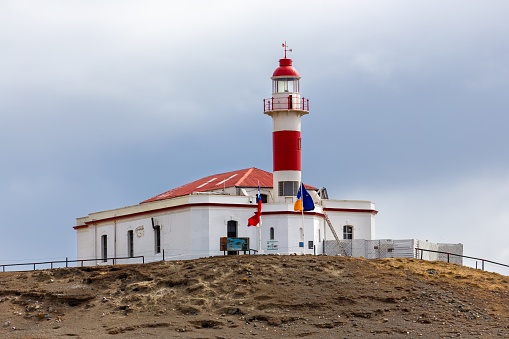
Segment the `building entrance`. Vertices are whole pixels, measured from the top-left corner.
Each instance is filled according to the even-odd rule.
[[[238,225],[237,221],[231,220],[230,219],[227,223],[227,237],[230,238],[234,238],[238,237]],[[227,254],[230,255],[237,255],[238,253],[238,251],[228,251]]]

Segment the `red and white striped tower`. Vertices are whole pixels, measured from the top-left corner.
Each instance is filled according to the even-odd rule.
[[[279,66],[274,72],[272,76],[272,98],[268,99],[264,99],[264,113],[272,117],[273,123],[273,178],[274,196],[273,198],[275,202],[293,202],[293,197],[295,197],[301,180],[301,116],[309,113],[309,101],[301,96],[299,90],[299,83],[300,77],[297,71],[292,65],[292,60],[286,57],[287,52],[292,52],[284,42],[284,58],[279,60]]]

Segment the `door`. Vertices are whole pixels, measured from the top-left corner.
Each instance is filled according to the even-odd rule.
[[[234,238],[238,237],[238,225],[237,221],[231,220],[230,219],[227,223],[227,237],[230,238]],[[227,255],[237,255],[238,253],[238,251],[228,251]]]

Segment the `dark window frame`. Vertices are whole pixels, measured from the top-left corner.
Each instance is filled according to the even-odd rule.
[[[227,237],[230,238],[234,238],[238,237],[238,222],[235,220],[228,220],[227,223]],[[227,254],[230,255],[237,255],[238,253],[238,251],[228,251]]]
[[[278,196],[296,196],[298,192],[299,184],[301,184],[297,181],[279,181],[278,184]]]
[[[132,230],[128,230],[127,235],[127,250],[128,254],[127,256],[131,258],[134,257],[134,231]]]
[[[353,238],[353,226],[351,225],[344,225],[343,228],[343,239],[348,240],[354,239]]]
[[[161,226],[157,225],[155,226],[154,227],[154,236],[155,252],[156,254],[161,253]]]
[[[103,261],[103,262],[107,262],[108,253],[107,235],[102,235],[101,238],[101,257]]]

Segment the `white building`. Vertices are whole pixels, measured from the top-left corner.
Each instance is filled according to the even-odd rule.
[[[264,253],[288,254],[293,253],[316,254],[324,253],[325,240],[335,240],[326,216],[340,239],[375,239],[375,205],[369,201],[339,200],[328,199],[326,191],[305,184],[315,203],[314,211],[294,212],[294,205],[301,180],[301,117],[309,113],[309,101],[301,96],[299,89],[300,76],[292,65],[292,60],[287,58],[285,53],[272,77],[272,98],[264,100],[264,113],[273,119],[273,173],[254,168],[249,168],[208,176],[148,199],[137,205],[93,213],[78,219],[75,228],[77,235],[78,259],[98,259],[98,263],[112,263],[112,258],[144,256],[146,262],[164,259],[187,259],[225,254],[237,254],[236,250],[224,252],[220,244],[222,238],[249,238],[249,248]],[[256,196],[259,185],[262,198],[261,227],[247,227],[247,221],[257,210]],[[133,258],[130,262],[140,262]]]

